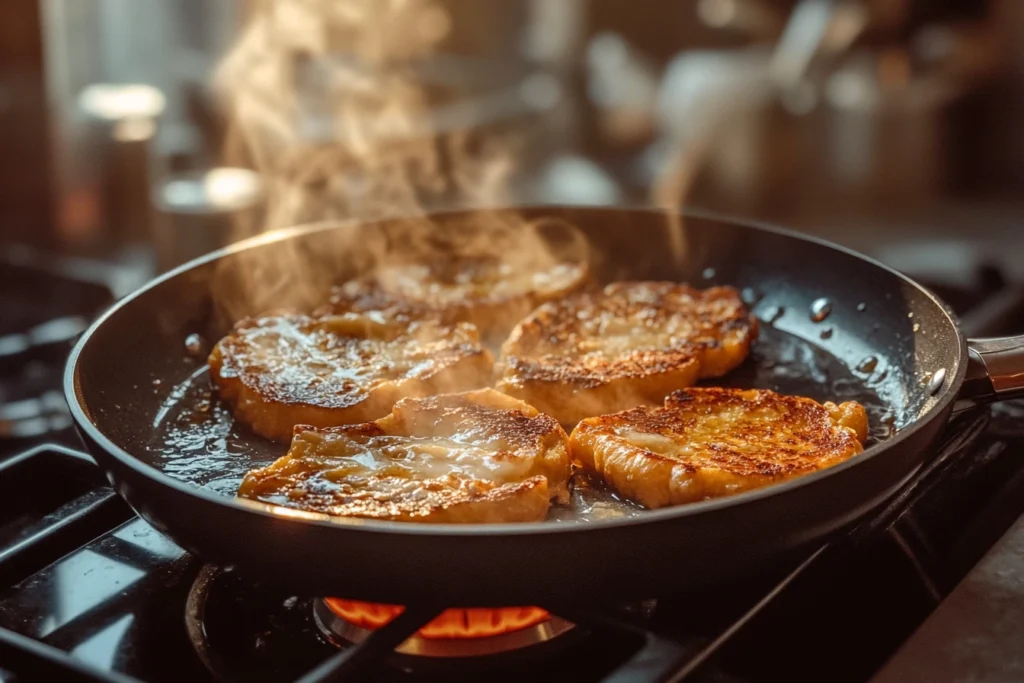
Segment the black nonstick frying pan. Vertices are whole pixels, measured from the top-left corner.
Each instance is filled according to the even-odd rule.
[[[655,210],[545,207],[519,210],[523,218],[558,217],[577,225],[590,240],[596,273],[600,279],[667,279],[700,285],[729,284],[741,289],[764,324],[753,358],[727,379],[730,384],[762,386],[823,399],[857,398],[869,404],[874,442],[863,454],[828,470],[734,497],[618,517],[508,525],[422,525],[319,517],[232,497],[240,475],[255,462],[266,462],[285,451],[236,427],[208,394],[204,354],[237,316],[276,306],[314,305],[332,283],[350,276],[359,265],[352,248],[355,226],[312,226],[274,233],[201,258],[158,279],[113,307],[87,331],[70,356],[65,386],[72,412],[86,443],[119,492],[146,520],[188,549],[212,562],[237,565],[287,583],[300,592],[403,604],[427,601],[453,606],[566,603],[574,600],[635,599],[687,591],[742,576],[846,527],[890,496],[922,463],[953,410],[1024,393],[1024,338],[965,342],[950,311],[928,291],[902,275],[848,250],[772,228],[738,224],[710,217],[669,215]],[[439,226],[467,215],[452,212],[431,217]]]

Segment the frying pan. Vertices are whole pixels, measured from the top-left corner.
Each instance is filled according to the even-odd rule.
[[[763,324],[754,358],[727,381],[764,386],[823,399],[857,395],[877,406],[871,414],[876,442],[862,454],[829,469],[742,495],[590,522],[465,525],[410,524],[317,516],[232,497],[235,480],[209,479],[219,468],[238,466],[222,454],[178,459],[196,444],[183,437],[155,441],[176,401],[196,386],[206,386],[203,355],[186,353],[185,338],[218,339],[238,316],[279,305],[311,305],[332,282],[352,275],[354,225],[315,225],[272,233],[203,257],[161,277],[115,305],[84,334],[70,356],[65,379],[66,397],[83,438],[117,490],[142,517],[187,549],[214,563],[237,565],[307,593],[403,604],[431,601],[451,607],[639,599],[688,591],[744,576],[843,529],[886,500],[920,467],[953,411],[1024,394],[1024,338],[965,341],[950,310],[926,289],[891,269],[845,249],[771,227],[740,224],[713,217],[639,209],[540,207],[516,210],[526,220],[555,216],[577,225],[589,238],[596,275],[602,279],[661,279],[741,287]],[[237,458],[268,449],[266,442],[235,428],[214,434],[213,441],[230,441]],[[453,211],[430,217],[440,226],[473,217]]]

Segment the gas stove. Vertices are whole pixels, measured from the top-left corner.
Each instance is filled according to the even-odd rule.
[[[930,460],[888,506],[831,543],[760,576],[697,595],[657,596],[637,604],[542,605],[502,610],[439,610],[411,604],[406,609],[298,594],[254,578],[240,568],[210,566],[183,550],[136,516],[110,488],[98,467],[80,449],[59,401],[59,380],[69,340],[113,297],[108,288],[83,280],[80,273],[46,271],[27,261],[2,272],[0,351],[0,634],[0,680],[172,681],[478,680],[671,681],[869,680],[1024,511],[1024,406],[1013,403],[956,417]],[[1022,309],[1020,292],[988,272],[975,288],[936,285],[965,319],[996,333]]]

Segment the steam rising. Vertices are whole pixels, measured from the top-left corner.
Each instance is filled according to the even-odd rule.
[[[449,30],[449,19],[443,8],[430,0],[292,0],[257,4],[246,30],[219,68],[215,82],[231,121],[226,152],[228,164],[253,166],[269,183],[269,204],[265,230],[334,218],[378,218],[422,215],[426,208],[457,205],[490,206],[507,203],[505,191],[514,160],[511,141],[492,133],[485,137],[472,130],[438,130],[430,114],[439,96],[417,73],[417,67],[432,55]]]
[[[225,264],[216,277],[215,301],[228,321],[275,307],[310,309],[325,302],[329,286],[383,264],[422,258],[437,250],[436,235],[453,226],[437,226],[427,212],[440,208],[508,206],[509,177],[516,165],[516,146],[511,133],[441,126],[432,114],[445,94],[419,76],[418,70],[438,49],[450,29],[450,17],[434,0],[265,0],[254,5],[249,24],[216,73],[215,86],[230,120],[225,156],[229,165],[254,167],[267,183],[267,210],[263,231],[319,221],[371,222],[389,218],[386,240],[372,228],[328,231],[305,247],[291,241],[248,253]],[[555,258],[541,242],[509,236],[511,230],[525,223],[510,212],[475,214],[477,240],[514,267],[545,264]]]
[[[430,313],[448,322],[473,322],[491,345],[498,346],[515,324],[538,304],[578,289],[589,282],[590,255],[587,240],[577,228],[561,219],[549,218],[527,221],[516,211],[485,210],[368,222],[328,222],[307,236],[250,249],[220,263],[214,282],[214,298],[226,323],[275,309],[340,313],[390,310],[404,314]]]

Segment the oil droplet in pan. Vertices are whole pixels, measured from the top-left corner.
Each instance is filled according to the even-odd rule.
[[[203,355],[205,344],[204,339],[199,335],[195,333],[188,335],[185,340],[185,346],[186,350],[190,356],[199,357]]]
[[[829,299],[825,298],[819,298],[812,303],[810,309],[810,316],[812,321],[820,323],[824,321],[830,314],[832,309],[832,305]]]
[[[702,276],[705,280],[709,280],[713,279],[716,275],[716,269],[709,267],[702,270]]]
[[[763,298],[763,294],[754,288],[746,287],[741,292],[741,298],[746,305],[751,306],[757,303]]]
[[[866,303],[862,302],[857,305],[856,309],[858,312],[862,312],[866,311],[867,307]]]
[[[861,361],[856,367],[856,371],[863,373],[872,373],[877,367],[879,359],[873,356],[868,356]]]

